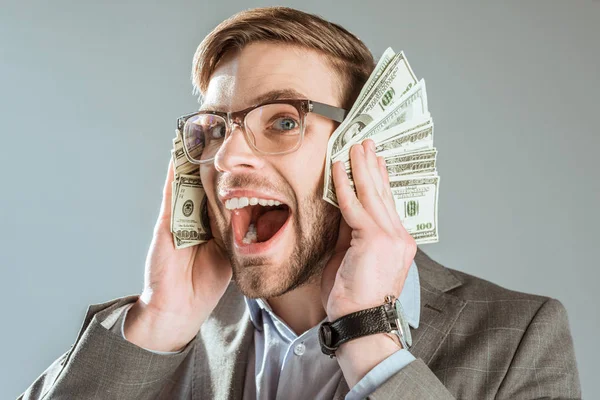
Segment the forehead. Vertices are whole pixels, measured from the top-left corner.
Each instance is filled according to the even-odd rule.
[[[339,95],[336,84],[338,77],[321,55],[314,51],[289,45],[258,42],[250,44],[241,50],[229,52],[220,62],[212,75],[206,92],[203,97],[202,110],[234,111],[246,108],[268,99],[281,98],[306,98],[328,104],[339,106]]]

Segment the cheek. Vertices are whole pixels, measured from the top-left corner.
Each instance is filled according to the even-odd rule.
[[[305,137],[305,142],[303,147],[306,147],[305,166],[307,171],[310,171],[310,175],[313,177],[312,181],[317,182],[323,182],[324,170],[326,160],[327,146],[329,138],[329,135],[323,133],[333,131],[332,127],[322,128],[320,132],[314,134],[308,138]]]
[[[287,175],[288,179],[299,200],[304,199],[311,198],[322,189],[324,165],[326,160],[327,142],[328,137],[321,137],[315,138],[305,137],[302,147],[295,153],[291,164],[287,164],[291,167],[287,171]]]

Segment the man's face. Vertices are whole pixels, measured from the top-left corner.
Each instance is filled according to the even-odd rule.
[[[328,139],[335,126],[334,121],[310,112],[306,117],[304,139],[301,147],[294,152],[282,155],[266,155],[258,153],[249,145],[242,131],[236,125],[217,153],[214,164],[202,165],[200,170],[214,224],[215,234],[222,238],[230,257],[233,270],[233,278],[246,296],[267,298],[281,295],[306,283],[317,282],[336,242],[340,217],[339,210],[322,200],[323,174]],[[335,74],[317,53],[303,49],[279,44],[254,43],[223,58],[211,78],[202,106],[202,110],[225,111],[238,111],[262,102],[266,95],[280,92],[280,98],[304,98],[340,107]],[[226,208],[226,202],[233,198],[242,199],[276,200],[281,202],[281,206],[250,205],[237,209]],[[248,243],[247,233],[251,224],[256,228],[257,243]]]

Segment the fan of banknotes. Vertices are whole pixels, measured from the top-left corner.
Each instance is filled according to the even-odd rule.
[[[397,211],[404,226],[418,244],[433,243],[439,241],[437,215],[439,177],[436,170],[437,151],[433,146],[433,123],[427,105],[427,99],[424,79],[418,81],[403,53],[396,54],[390,47],[384,53],[345,119],[333,133],[328,143],[323,194],[323,200],[338,206],[331,174],[333,162],[343,161],[352,184],[349,151],[351,146],[369,138],[375,142],[377,155],[385,159]],[[171,230],[176,248],[184,248],[205,242],[211,237],[206,212],[206,196],[200,179],[198,166],[189,162],[183,149],[182,134],[178,128],[173,144],[174,179],[172,185],[172,201]]]
[[[387,48],[345,119],[333,133],[328,143],[323,194],[323,199],[333,205],[338,206],[332,179],[332,163],[339,161],[344,162],[351,182],[352,177],[349,159],[350,147],[367,139],[373,140],[376,146],[376,155],[385,159],[396,210],[405,228],[418,244],[439,242],[437,215],[438,191],[440,178],[437,173],[436,166],[437,151],[433,146],[433,122],[428,110],[425,83],[423,79],[418,81],[403,53],[395,54],[392,48]]]

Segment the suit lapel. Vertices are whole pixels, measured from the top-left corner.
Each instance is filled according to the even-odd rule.
[[[409,350],[416,358],[420,358],[428,365],[431,361],[433,356],[454,325],[465,306],[466,302],[446,292],[463,284],[452,272],[431,259],[419,249],[415,257],[415,262],[418,268],[421,287],[421,303],[419,327],[415,329],[411,328],[411,333],[413,337],[413,345]]]
[[[254,341],[254,328],[250,319],[249,314],[242,296],[233,280],[210,317],[202,326],[199,333],[200,340],[196,343],[192,395],[192,400],[215,399],[241,400],[242,398],[249,353]]]
[[[421,319],[418,330],[411,328],[413,340],[413,345],[409,350],[415,357],[423,360],[426,364],[430,363],[434,354],[448,334],[455,323],[466,304],[463,300],[461,300],[456,297],[442,292],[426,283],[421,283]]]

